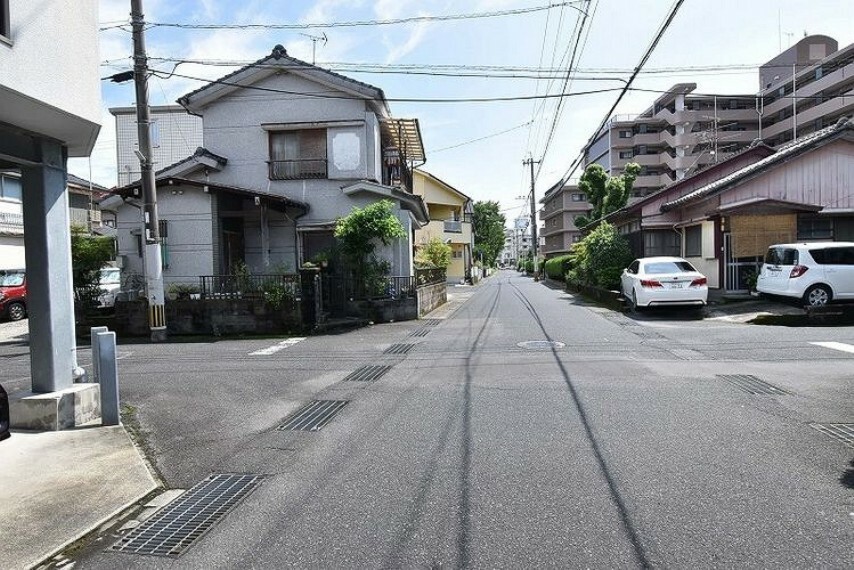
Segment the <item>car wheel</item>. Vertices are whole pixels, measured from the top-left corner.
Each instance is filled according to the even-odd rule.
[[[633,288],[632,293],[632,300],[631,304],[632,306],[632,310],[635,312],[641,312],[643,308],[638,305],[636,292]]]
[[[819,307],[827,305],[832,299],[832,294],[829,288],[824,285],[813,285],[806,290],[803,297],[804,304],[811,307]]]
[[[21,303],[16,302],[12,303],[8,307],[8,314],[11,321],[17,321],[23,319],[26,315],[26,310],[25,306]]]

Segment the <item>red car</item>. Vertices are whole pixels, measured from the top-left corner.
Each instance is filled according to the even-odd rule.
[[[26,282],[25,271],[22,269],[14,269],[10,270],[0,270],[0,318],[7,317],[11,320],[15,321],[23,319],[27,315],[26,302]]]

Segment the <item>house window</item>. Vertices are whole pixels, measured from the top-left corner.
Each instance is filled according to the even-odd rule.
[[[22,202],[22,186],[19,178],[8,176],[0,176],[0,199],[9,201],[18,202]]]
[[[452,251],[452,258],[457,259],[461,259],[463,256],[463,250],[461,249],[456,249]]]
[[[651,230],[643,233],[644,247],[644,256],[679,256],[681,251],[681,235],[671,230]]]
[[[0,35],[8,39],[11,39],[9,6],[9,0],[0,0]]]
[[[327,138],[325,129],[311,129],[274,132],[270,133],[270,143],[269,178],[273,180],[285,180],[323,178],[327,178]]]
[[[685,257],[700,257],[702,254],[702,226],[698,225],[685,228]]]
[[[629,159],[633,157],[633,151],[629,150],[625,151],[620,151],[619,154],[619,158],[622,159]]]
[[[828,217],[808,216],[799,216],[797,223],[797,240],[820,240],[824,239],[829,240],[833,239],[833,219]]]
[[[571,196],[571,200],[574,202],[585,202],[587,199],[586,194],[582,193],[572,193]]]
[[[629,130],[620,130],[619,133],[619,138],[623,139],[627,138],[631,138],[633,133]]]

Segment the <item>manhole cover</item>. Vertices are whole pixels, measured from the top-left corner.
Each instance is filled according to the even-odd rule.
[[[517,343],[518,347],[528,350],[543,350],[560,349],[566,347],[565,343],[554,341],[536,340],[538,341],[526,341]]]

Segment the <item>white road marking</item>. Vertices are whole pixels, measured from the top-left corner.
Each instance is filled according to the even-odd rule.
[[[250,353],[250,355],[260,356],[261,355],[271,355],[283,349],[293,345],[301,341],[305,340],[306,337],[295,337],[293,338],[287,339],[273,346]]]
[[[844,352],[854,353],[854,345],[838,342],[834,342],[811,342],[810,344]]]

